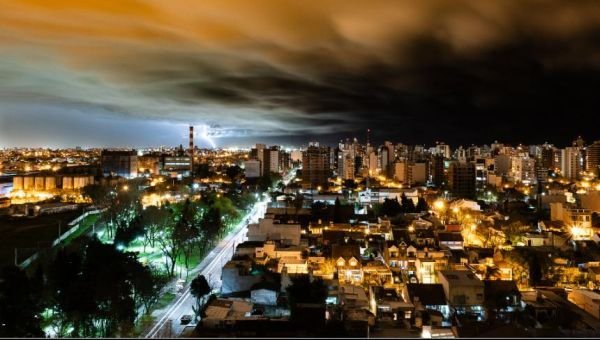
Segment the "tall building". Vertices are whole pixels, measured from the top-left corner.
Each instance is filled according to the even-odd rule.
[[[541,152],[540,162],[541,161],[540,167],[548,170],[554,168],[554,152],[553,148],[549,145],[545,145],[542,147]]]
[[[408,163],[405,161],[399,161],[399,160],[394,162],[393,167],[394,165],[394,170],[393,179],[401,183],[406,183],[408,180]]]
[[[532,183],[536,182],[535,159],[530,158],[528,154],[523,154],[525,155],[513,156],[511,162],[511,174],[514,180],[518,182]]]
[[[432,180],[433,184],[437,187],[441,187],[445,180],[444,167],[444,156],[439,154],[432,157],[431,168]]]
[[[511,169],[511,158],[509,155],[505,154],[498,154],[494,159],[494,164],[495,174],[498,176],[503,176],[509,174],[509,173]]]
[[[263,173],[265,174],[271,172],[278,173],[281,171],[280,166],[280,151],[278,146],[273,146],[263,151],[264,154],[263,159],[264,160],[263,167]]]
[[[347,142],[348,143],[340,143],[338,149],[336,161],[337,165],[338,176],[343,180],[350,179],[354,179],[356,170],[355,163],[356,154],[357,154],[355,145],[351,144]]]
[[[448,183],[450,191],[455,198],[469,198],[471,199],[475,198],[476,189],[475,172],[475,164],[471,163],[466,163],[452,162],[450,165],[448,175]]]
[[[131,178],[137,177],[137,152],[134,150],[124,151],[106,150],[106,149],[101,152],[101,157],[102,171],[104,176],[119,176],[130,179]]]
[[[412,186],[416,184],[421,185],[426,184],[428,176],[428,164],[425,162],[417,162],[415,163],[411,163],[408,167],[408,184]]]
[[[261,170],[260,161],[259,161],[255,159],[249,159],[244,162],[244,171],[246,178],[257,178],[261,176]]]
[[[596,141],[587,147],[586,154],[586,171],[591,172],[598,176],[600,175],[600,141]]]
[[[323,147],[311,145],[303,152],[302,179],[302,186],[306,189],[315,189],[319,186],[326,187],[328,184],[328,180],[330,176],[330,152],[329,147]]]
[[[444,143],[438,143],[436,146],[436,154],[440,154],[444,156],[444,158],[448,159],[452,157],[450,146]]]
[[[579,173],[582,169],[582,159],[580,149],[579,147],[567,147],[561,150],[561,172],[563,177],[573,180],[577,179]]]
[[[354,179],[355,177],[355,168],[354,164],[355,160],[351,153],[343,153],[342,160],[341,160],[343,165],[342,167],[343,171],[339,174],[343,180]]]

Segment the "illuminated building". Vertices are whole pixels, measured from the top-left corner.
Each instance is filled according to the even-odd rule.
[[[566,204],[556,202],[550,204],[551,221],[562,221],[570,232],[574,240],[590,240],[594,233],[592,226],[592,217],[591,210],[587,209],[579,209],[571,208]]]
[[[470,271],[462,270],[443,270],[438,272],[439,280],[443,287],[449,305],[459,314],[473,313],[482,316],[485,314],[484,301],[484,283]]]
[[[135,150],[125,151],[103,150],[101,154],[102,171],[105,176],[120,176],[128,179],[137,177],[137,153]]]
[[[191,159],[189,156],[173,156],[163,155],[161,162],[161,174],[168,175],[173,175],[173,174],[177,175],[188,176],[190,175]]]
[[[600,141],[596,141],[588,146],[586,150],[586,171],[593,173],[598,177],[600,174]]]
[[[436,148],[436,154],[441,155],[445,158],[447,159],[451,158],[451,151],[450,146],[444,143],[437,143]]]
[[[579,147],[567,147],[561,150],[561,157],[560,168],[562,176],[568,179],[573,180],[577,178],[579,173],[582,169],[582,162],[581,151]]]
[[[150,174],[159,174],[160,170],[160,157],[157,155],[145,155],[141,156],[138,156],[138,173],[141,174],[147,173]]]
[[[525,154],[526,155],[513,156],[511,160],[511,174],[513,179],[517,182],[534,183],[536,182],[535,163],[535,159],[531,158]]]

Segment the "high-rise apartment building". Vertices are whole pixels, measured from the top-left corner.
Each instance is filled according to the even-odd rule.
[[[586,171],[591,172],[598,176],[600,175],[600,141],[596,141],[587,147],[586,154]]]
[[[445,180],[444,167],[444,156],[442,155],[434,155],[432,158],[431,167],[432,181],[435,187],[441,187]]]
[[[582,169],[582,159],[579,147],[567,147],[561,150],[561,172],[563,177],[573,180],[577,179],[579,173]]]
[[[466,163],[452,162],[450,165],[448,175],[448,182],[449,188],[453,196],[457,198],[468,198],[472,199],[475,198],[476,189],[475,174],[475,164],[471,163]]]
[[[528,156],[528,154],[520,154],[520,155],[512,157],[511,164],[511,175],[514,181],[518,182],[531,183],[536,183],[535,159]]]
[[[306,189],[316,189],[320,186],[325,187],[328,185],[328,180],[330,176],[330,148],[311,145],[303,152],[302,179],[302,186]]]

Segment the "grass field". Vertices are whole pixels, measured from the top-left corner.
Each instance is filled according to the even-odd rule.
[[[16,218],[8,216],[3,216],[0,220],[0,266],[15,264],[15,248],[17,248],[17,261],[20,263],[33,254],[39,249],[46,249],[50,247],[52,243],[59,235],[59,223],[61,233],[64,233],[68,228],[68,223],[78,217],[82,212],[82,210],[78,210],[59,214],[45,215],[33,218],[23,217]]]

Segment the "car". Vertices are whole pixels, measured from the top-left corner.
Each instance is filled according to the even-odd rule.
[[[186,280],[179,279],[176,284],[175,287],[176,292],[178,293],[182,293],[184,289],[185,281]]]
[[[185,325],[189,324],[193,320],[193,316],[188,314],[181,316],[180,321],[181,325]]]

